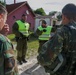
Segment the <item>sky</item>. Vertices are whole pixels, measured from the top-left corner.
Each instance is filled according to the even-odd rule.
[[[72,3],[76,4],[76,0],[16,0],[16,3],[19,2],[27,1],[31,8],[35,10],[38,8],[43,8],[46,14],[47,14],[52,11],[60,11],[60,13],[62,9],[66,4],[71,3]],[[14,3],[14,0],[6,0],[7,5],[8,4],[10,4]]]

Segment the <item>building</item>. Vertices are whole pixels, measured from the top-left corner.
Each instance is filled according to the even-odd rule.
[[[51,26],[55,25],[59,26],[61,24],[61,20],[58,20],[57,16],[62,14],[59,12],[58,12],[53,16],[45,15],[47,16],[36,15],[35,20],[35,26],[34,31],[36,31],[39,25],[40,26],[41,25],[41,21],[44,20],[47,22],[47,25],[51,25]]]
[[[61,25],[61,19],[62,21],[61,12],[57,12],[57,13],[54,14],[56,15],[52,16],[51,21],[51,25],[57,25],[57,26]],[[58,17],[59,15],[59,19]]]
[[[25,2],[15,3],[14,1],[14,4],[6,5],[7,11],[8,11],[7,22],[8,23],[10,28],[10,32],[8,33],[12,33],[12,26],[16,20],[22,19],[21,18],[22,14],[26,14],[27,16],[27,21],[30,25],[30,29],[33,30],[34,30],[35,22],[35,15],[28,3],[26,0]]]
[[[39,25],[40,26],[41,25],[41,21],[44,20],[47,22],[47,25],[51,25],[51,16],[39,16],[39,15],[35,17],[35,26],[34,30],[35,32]]]

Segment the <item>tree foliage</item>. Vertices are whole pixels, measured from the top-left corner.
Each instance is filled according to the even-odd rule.
[[[5,2],[4,1],[0,1],[1,4],[5,6]]]
[[[57,14],[57,11],[56,11],[53,11],[49,12],[50,17],[51,16],[54,16],[56,12]]]
[[[46,15],[46,14],[43,8],[39,8],[35,10],[34,12],[35,14],[44,15],[42,16]]]
[[[58,21],[61,21],[62,17],[62,14],[60,12],[58,16],[57,14],[57,17]]]

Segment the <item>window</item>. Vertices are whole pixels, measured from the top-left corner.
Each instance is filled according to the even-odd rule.
[[[15,18],[17,17],[13,16],[13,20],[17,19]]]
[[[26,9],[26,14],[30,15],[29,14],[29,11],[27,10]]]

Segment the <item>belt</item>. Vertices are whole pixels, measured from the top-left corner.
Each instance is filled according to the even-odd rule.
[[[26,39],[28,37],[16,37],[16,39]]]
[[[19,37],[19,39],[26,39],[28,37]]]

